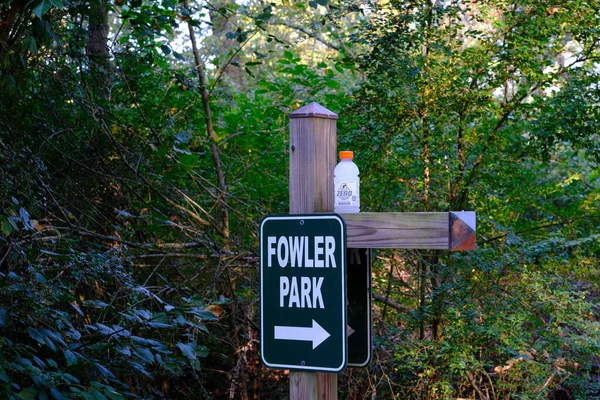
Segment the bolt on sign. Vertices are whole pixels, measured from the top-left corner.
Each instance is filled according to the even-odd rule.
[[[343,219],[337,214],[266,216],[260,225],[261,355],[262,362],[268,367],[312,371],[338,372],[346,367],[347,361],[346,270],[346,234]]]

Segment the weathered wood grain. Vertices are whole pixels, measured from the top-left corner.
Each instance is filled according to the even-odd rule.
[[[290,372],[290,400],[312,400],[317,399],[317,373],[301,372]]]
[[[333,171],[335,167],[337,158],[336,153],[336,123],[337,115],[315,103],[313,103],[290,114],[290,141],[289,145],[290,159],[289,184],[290,213],[332,212],[333,208],[334,197],[333,192]]]
[[[337,159],[336,114],[315,103],[312,103],[297,110],[290,114],[290,149],[289,196],[291,214],[326,212],[332,212],[334,205],[333,173]],[[315,373],[297,372],[291,371],[290,376],[290,400],[318,399],[337,400],[337,375],[329,373]]]
[[[475,212],[442,212],[402,213],[390,212],[388,213],[371,213],[341,214],[347,226],[347,248],[394,248],[417,249],[464,250],[475,250],[475,231],[474,226]]]

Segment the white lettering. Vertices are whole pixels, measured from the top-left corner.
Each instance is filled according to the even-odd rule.
[[[324,260],[319,258],[320,255],[323,255],[324,250],[322,246],[324,241],[324,237],[322,236],[316,236],[314,239],[314,264],[315,268],[323,268],[324,266]]]
[[[276,242],[276,237],[270,236],[268,238],[267,236],[268,247],[267,245],[268,255],[267,260],[268,260],[267,264],[268,268],[272,266],[272,256],[275,255],[276,251],[275,246],[274,246]]]
[[[280,307],[284,307],[284,299],[289,293],[289,280],[286,276],[281,276],[280,279]]]
[[[313,249],[310,248],[308,236],[286,236],[277,237],[269,236],[267,239],[267,266],[272,268],[274,255],[276,256],[278,263],[281,268],[289,267],[320,268],[336,268],[335,252],[336,248],[335,238],[332,236],[315,236],[313,239]],[[354,261],[360,264],[360,255],[356,250],[352,250],[349,254],[350,262]]]
[[[306,245],[304,251],[304,267],[307,268],[312,268],[313,266],[313,260],[309,258],[308,240],[308,236],[304,236]]]
[[[302,253],[305,247],[304,237],[300,237],[294,236],[296,237],[289,237],[290,251],[290,257],[291,267],[296,267],[296,265],[301,268]]]
[[[308,277],[301,277],[301,308],[312,308],[311,303],[310,292],[311,294],[311,279]]]
[[[319,308],[324,309],[324,302],[322,294],[322,286],[324,281],[324,277],[300,277],[300,285],[299,287],[298,277],[292,277],[290,278],[283,276],[280,279],[280,300],[279,304],[282,308],[286,306],[286,299],[287,301],[287,307],[291,308],[295,307],[300,308]]]
[[[334,237],[330,236],[326,236],[325,239],[325,267],[328,268],[331,266],[331,268],[336,268],[335,255],[334,257],[335,247],[335,241]]]
[[[321,287],[323,283],[324,278],[322,277],[318,278],[313,277],[312,280],[312,301],[313,307],[311,308],[317,308],[317,302],[321,303],[319,308],[324,308],[324,304],[321,291]]]
[[[277,254],[278,262],[280,267],[286,267],[288,262],[289,256],[289,252],[288,243],[285,237],[283,237],[283,236],[279,238],[277,245]]]
[[[295,303],[296,307],[300,307],[300,300],[298,290],[298,286],[296,277],[293,277],[292,279],[288,307],[292,308]]]

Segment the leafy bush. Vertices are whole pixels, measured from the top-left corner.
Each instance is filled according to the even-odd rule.
[[[174,395],[167,382],[175,377],[194,376],[201,367],[201,360],[208,355],[208,348],[201,344],[207,331],[204,322],[217,320],[215,316],[199,298],[180,298],[177,303],[169,303],[147,288],[136,283],[124,265],[118,252],[86,253],[71,251],[64,254],[42,251],[39,259],[41,263],[25,265],[4,272],[1,277],[0,320],[2,343],[0,354],[2,398],[49,398],[120,399],[128,397],[153,398]],[[155,388],[163,386],[164,392],[160,392]]]

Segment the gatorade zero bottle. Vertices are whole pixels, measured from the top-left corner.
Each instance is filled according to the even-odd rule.
[[[359,181],[359,169],[353,161],[353,151],[340,151],[340,161],[335,168],[334,173],[334,211],[338,213],[356,213],[360,212]]]

